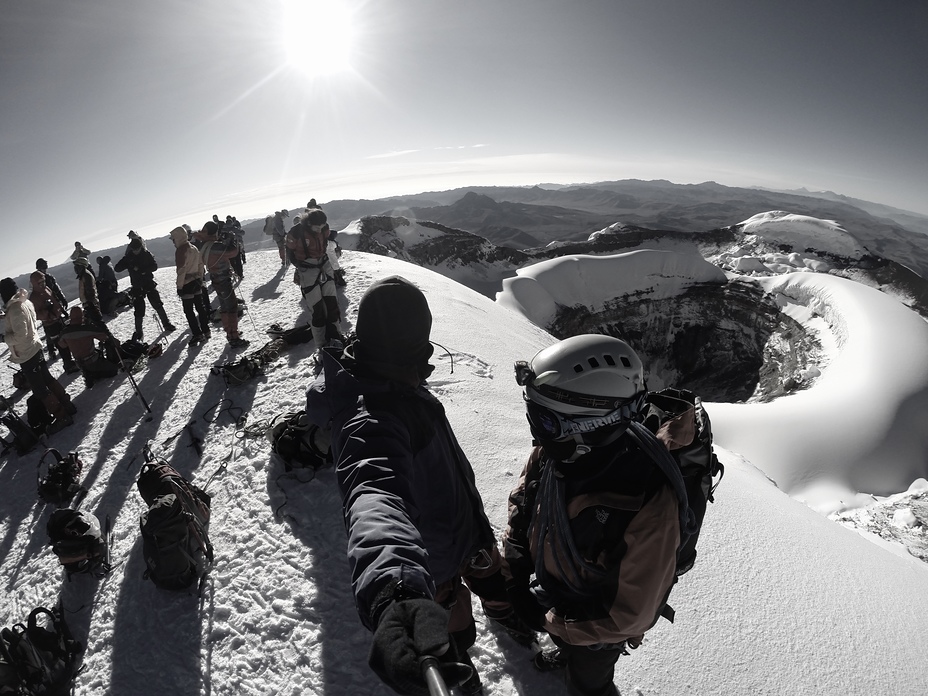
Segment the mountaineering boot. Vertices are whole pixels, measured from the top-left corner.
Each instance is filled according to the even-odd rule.
[[[494,616],[485,610],[485,613],[490,621],[501,628],[518,643],[526,647],[531,647],[536,641],[536,632],[531,629],[515,612],[511,610],[506,614],[498,616]]]
[[[559,648],[554,648],[546,650],[539,651],[532,660],[532,664],[538,671],[545,672],[555,671],[566,668],[567,664],[567,659]]]
[[[471,667],[473,671],[472,675],[464,682],[454,688],[454,693],[458,696],[483,696],[484,692],[479,674],[469,654],[465,651],[462,656],[461,662]]]

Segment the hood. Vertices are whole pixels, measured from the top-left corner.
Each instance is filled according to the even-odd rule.
[[[184,243],[188,241],[188,237],[186,229],[181,226],[177,226],[170,232],[170,236],[175,246],[178,247]]]
[[[15,304],[20,304],[28,299],[28,293],[25,288],[18,288],[15,293],[9,300],[5,302],[5,307],[9,308]]]
[[[74,306],[70,308],[69,317],[70,315],[69,323],[74,326],[79,325],[83,323],[83,309],[79,306]]]

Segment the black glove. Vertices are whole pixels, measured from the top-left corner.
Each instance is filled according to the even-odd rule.
[[[421,661],[425,656],[435,656],[440,660],[439,668],[449,688],[459,685],[468,679],[473,673],[472,667],[460,663],[442,661],[454,653],[448,631],[449,612],[431,599],[416,598],[391,602],[382,613],[374,634],[369,659],[369,665],[385,684],[398,693],[413,696],[429,696],[428,687],[422,674]]]
[[[544,623],[547,609],[541,605],[530,589],[528,582],[523,583],[507,583],[507,595],[514,611],[528,627],[535,631],[544,631]]]

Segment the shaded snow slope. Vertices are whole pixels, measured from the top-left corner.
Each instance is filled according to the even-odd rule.
[[[62,597],[76,635],[90,645],[76,693],[109,696],[245,696],[349,694],[382,696],[392,693],[365,666],[370,637],[360,624],[351,598],[340,503],[331,469],[308,481],[284,473],[262,438],[243,437],[277,412],[299,408],[311,370],[312,343],[285,351],[262,376],[240,387],[228,387],[209,371],[213,363],[233,357],[216,336],[199,351],[187,349],[188,333],[181,328],[169,338],[164,353],[137,376],[155,414],[151,423],[122,376],[84,391],[79,379],[62,378],[79,409],[75,424],[50,439],[55,448],[80,450],[90,491],[83,508],[115,520],[114,570],[99,583],[81,576],[65,583],[43,532],[51,509],[37,504],[34,474],[40,451],[0,461],[0,626],[22,620],[31,607]],[[928,566],[875,545],[790,498],[736,454],[721,452],[729,470],[706,517],[696,568],[681,579],[672,597],[677,623],[660,622],[637,651],[619,661],[615,682],[625,695],[674,696],[681,694],[928,694],[922,639],[928,632]],[[434,314],[433,338],[452,354],[436,348],[432,383],[473,466],[492,523],[500,532],[505,522],[506,500],[531,446],[519,389],[512,377],[512,361],[530,357],[554,339],[519,315],[431,271],[388,258],[346,251],[341,260],[350,285],[338,295],[350,328],[361,293],[375,279],[398,272],[424,288]],[[145,442],[151,442],[180,471],[213,493],[211,535],[217,557],[202,599],[160,591],[144,578],[137,519],[144,506],[134,486]],[[250,309],[240,324],[253,349],[262,344],[267,325],[304,322],[295,285],[278,271],[276,251],[250,253],[241,289]],[[565,693],[558,675],[534,672],[527,651],[488,628],[481,616],[474,655],[488,692],[494,696],[552,696]],[[121,338],[132,332],[130,311],[109,324]],[[814,438],[803,430],[791,441],[796,452],[814,446]],[[199,458],[184,427],[190,422],[205,447]],[[170,316],[182,327],[178,301],[164,293]],[[759,436],[770,439],[784,435],[772,422]],[[158,274],[162,289],[171,287],[172,268]],[[146,316],[146,338],[153,339],[154,321]],[[8,394],[10,369],[3,369]]]

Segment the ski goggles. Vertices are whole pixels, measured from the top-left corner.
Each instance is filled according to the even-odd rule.
[[[534,433],[540,439],[558,440],[577,435],[584,436],[585,439],[592,433],[606,429],[611,433],[615,425],[628,423],[637,418],[644,405],[646,393],[642,391],[621,403],[617,408],[602,415],[588,416],[568,416],[543,406],[524,396],[528,419]]]

